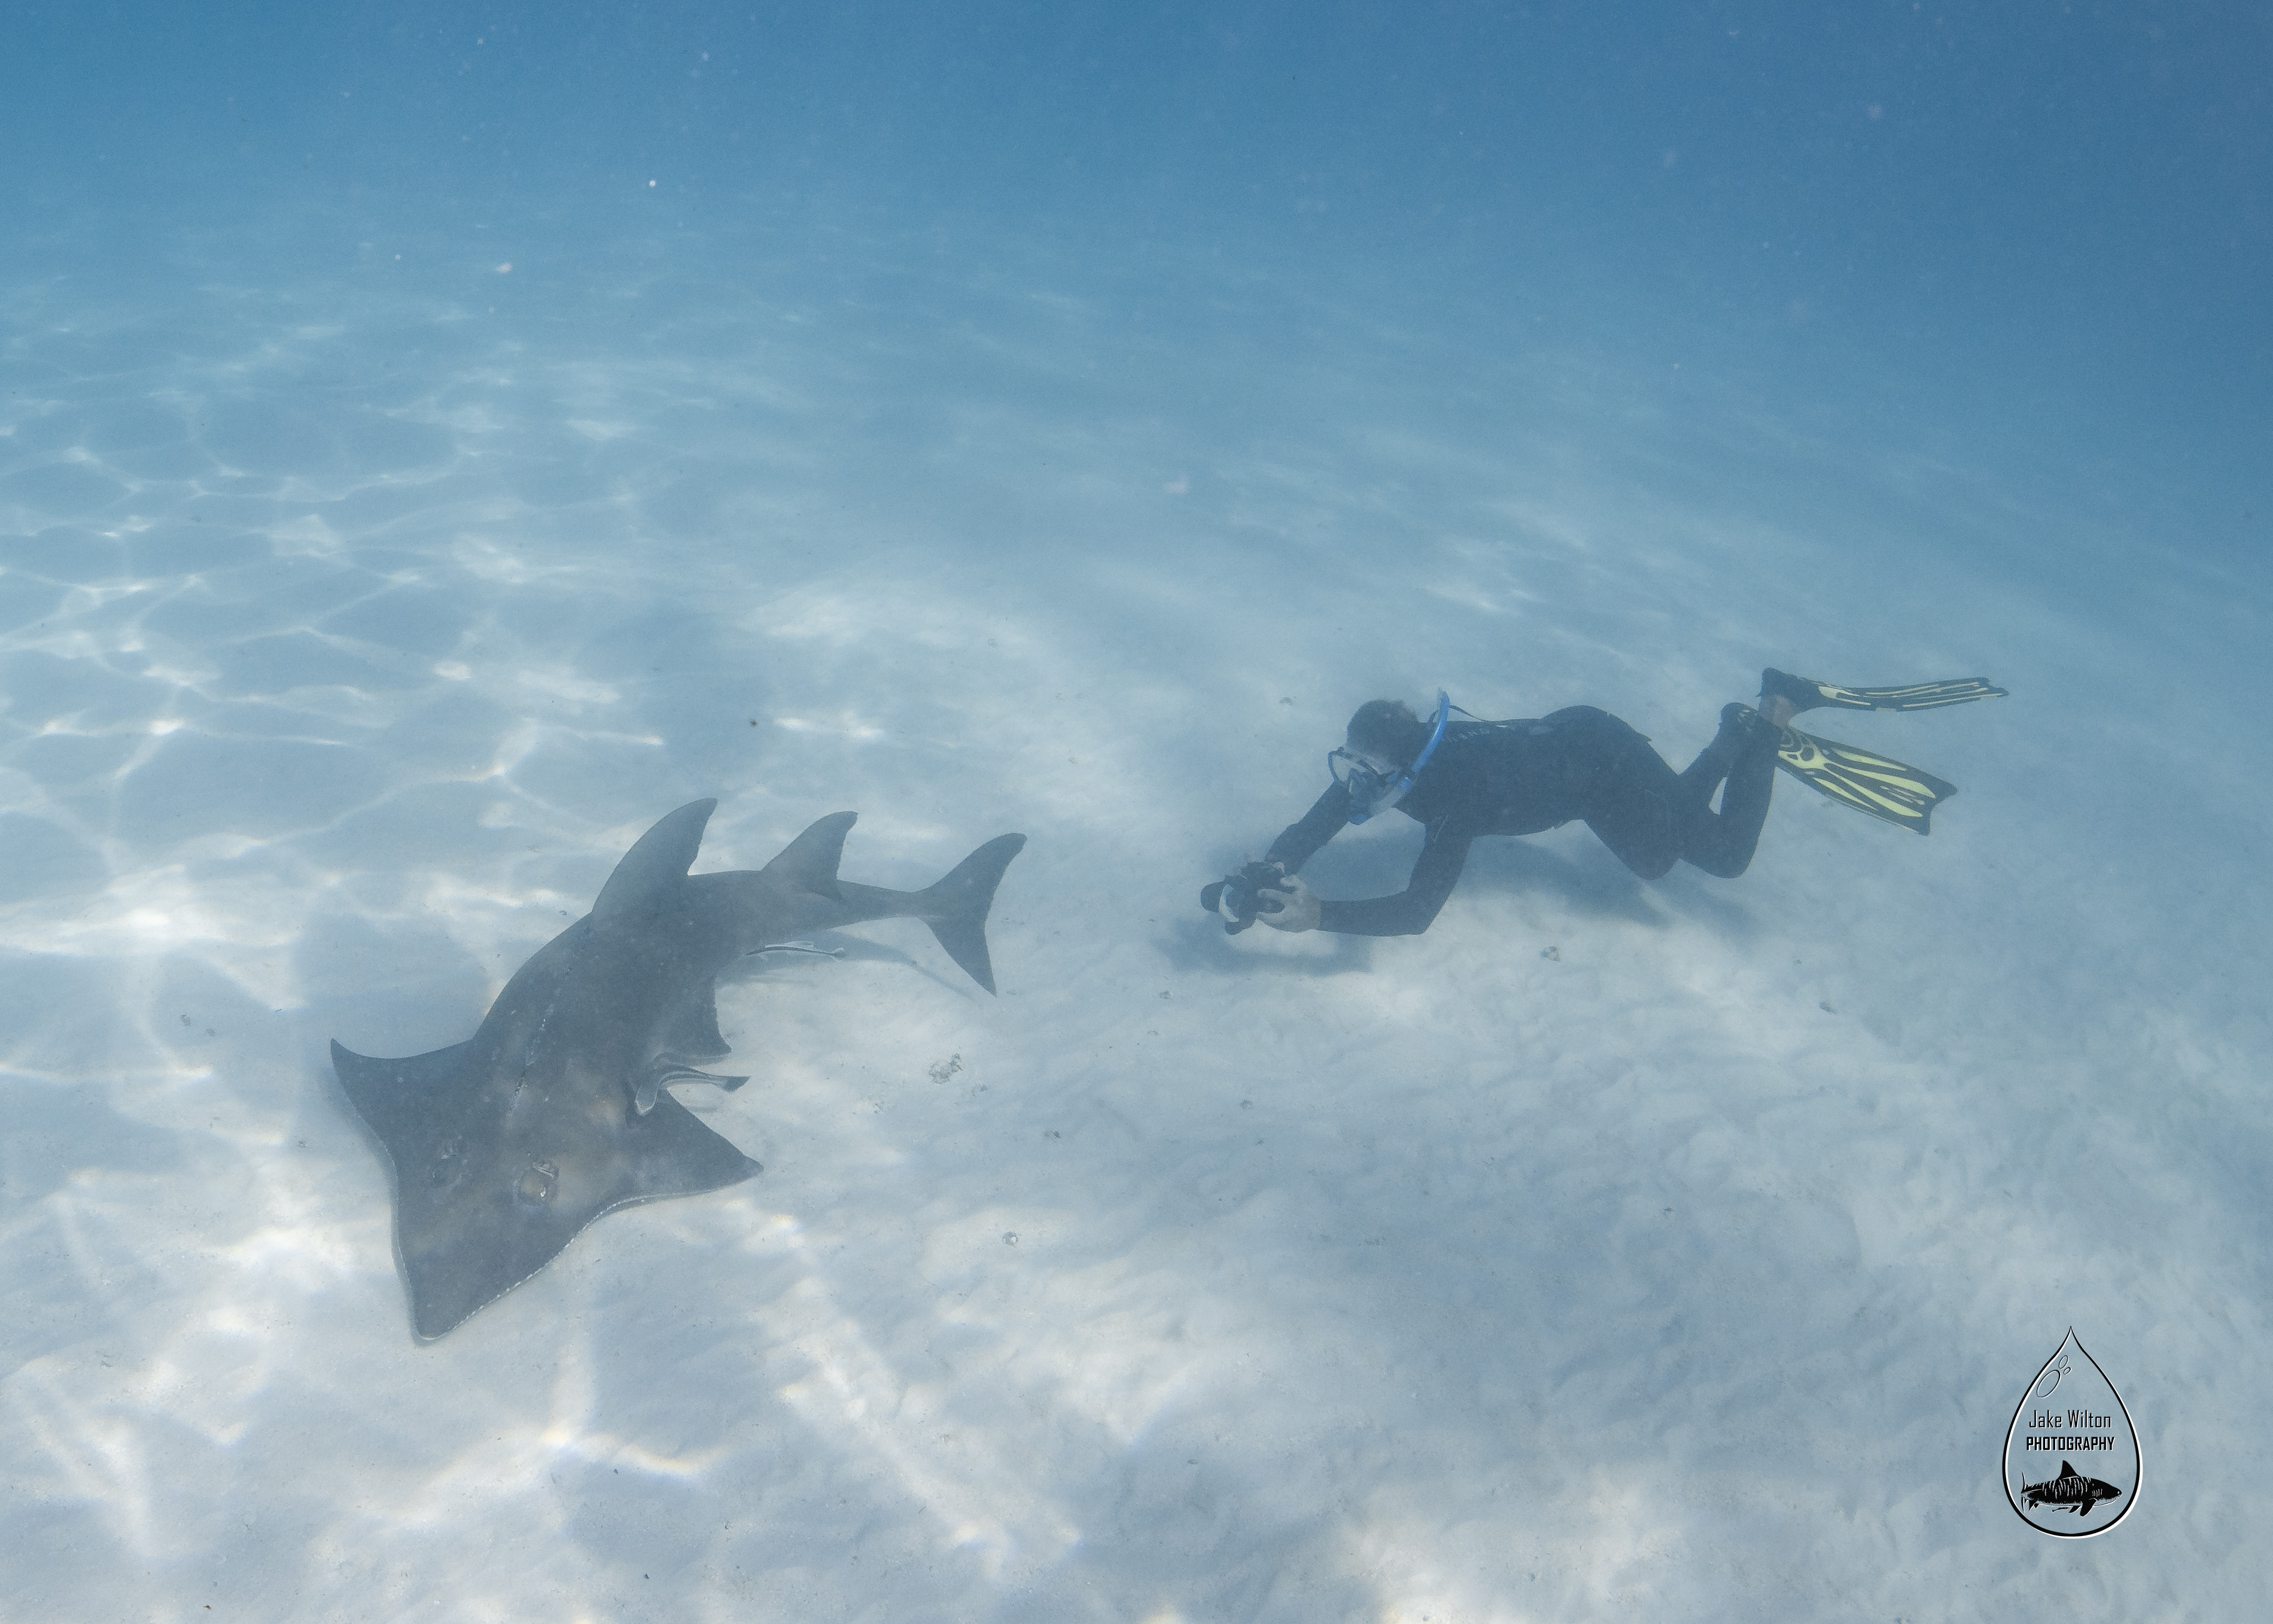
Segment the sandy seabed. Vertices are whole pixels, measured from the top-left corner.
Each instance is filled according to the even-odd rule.
[[[9,278],[0,460],[0,1615],[11,1619],[1429,1620],[2244,1616],[2269,1580],[2236,1473],[2264,1453],[2266,770],[2251,738],[2267,684],[2228,629],[2255,591],[2078,523],[2078,505],[1943,456],[1801,432],[1757,379],[1685,377],[1519,327],[1484,342],[1189,267],[1121,274],[833,233],[606,257],[475,225],[340,242],[321,263],[188,236],[165,274]],[[698,868],[758,867],[814,816],[854,808],[847,877],[920,886],[992,834],[1030,835],[995,906],[990,1000],[911,921],[843,933],[837,961],[765,961],[719,992],[741,1092],[680,1096],[768,1169],[752,1184],[605,1217],[535,1279],[431,1347],[411,1340],[383,1164],[331,1077],[326,1043],[389,1056],[454,1043],[656,816],[706,794],[721,801]],[[1922,841],[1782,783],[1751,873],[1637,882],[1581,828],[1480,846],[1453,903],[1422,938],[1226,937],[1195,893],[1308,806],[1349,710],[1383,692],[1507,717],[1601,703],[1684,762],[1766,663],[1852,682],[1984,674],[2014,697],[1938,715],[1816,718],[1963,786]],[[2013,1408],[2071,1325],[2124,1393],[2147,1463],[2137,1512],[2104,1540],[2048,1541],[2013,1516],[1998,1477]],[[1308,876],[1328,896],[1397,889],[1420,836],[1391,818],[1330,846]]]

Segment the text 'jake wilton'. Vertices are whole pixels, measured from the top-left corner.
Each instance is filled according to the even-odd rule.
[[[2071,1409],[2063,1417],[2059,1411],[2032,1410],[2029,1426],[2030,1433],[2023,1441],[2026,1450],[2065,1451],[2098,1449],[2112,1450],[2116,1446],[2113,1436],[2039,1436],[2037,1428],[2052,1429],[2063,1426],[2105,1433],[2112,1430],[2112,1416]]]

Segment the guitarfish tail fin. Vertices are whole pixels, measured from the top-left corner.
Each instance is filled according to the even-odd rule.
[[[1027,842],[1024,834],[1006,834],[980,846],[942,878],[914,898],[917,906],[911,910],[928,925],[945,952],[991,995],[996,991],[984,927],[1004,869]]]

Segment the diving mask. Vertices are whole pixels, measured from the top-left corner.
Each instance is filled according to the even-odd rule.
[[[1430,759],[1444,733],[1450,713],[1449,694],[1440,690],[1433,727],[1427,742],[1408,767],[1397,771],[1363,754],[1343,748],[1329,752],[1329,773],[1349,792],[1348,823],[1360,824],[1398,806]]]

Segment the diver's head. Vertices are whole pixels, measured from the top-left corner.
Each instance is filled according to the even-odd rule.
[[[1356,825],[1399,804],[1435,752],[1445,729],[1450,710],[1448,695],[1439,691],[1433,724],[1423,722],[1402,702],[1377,699],[1361,707],[1349,722],[1345,747],[1328,754],[1329,772],[1348,791],[1347,821]]]
[[[1430,738],[1431,726],[1402,701],[1378,698],[1362,704],[1348,721],[1346,747],[1350,753],[1369,757],[1384,769],[1392,771],[1407,766],[1417,757]]]

